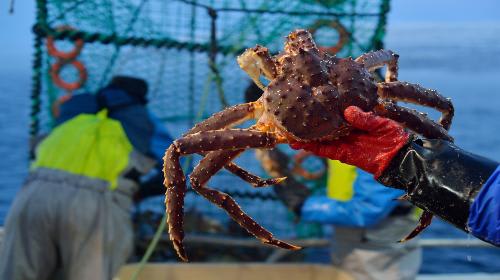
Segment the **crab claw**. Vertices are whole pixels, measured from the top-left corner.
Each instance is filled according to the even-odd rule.
[[[186,255],[185,249],[183,245],[182,241],[174,239],[172,240],[173,246],[177,254],[182,261],[187,262],[188,262],[187,253]]]
[[[401,243],[401,242],[405,242],[412,239],[422,232],[422,231],[430,225],[432,220],[433,215],[432,213],[428,211],[424,211],[419,219],[419,221],[417,227],[409,234],[398,242]]]
[[[258,45],[253,48],[249,48],[242,54],[238,56],[237,61],[241,69],[242,69],[250,76],[257,86],[263,90],[265,90],[265,87],[260,80],[260,76],[263,75],[269,80],[272,80],[276,75],[276,69],[274,63],[271,58],[268,49],[264,47]]]
[[[272,239],[268,240],[262,240],[263,243],[275,246],[283,249],[294,250],[298,250],[302,249],[302,247],[287,243],[283,241],[275,239]]]
[[[272,178],[259,181],[253,184],[256,187],[262,187],[267,186],[280,184],[282,182],[287,179],[286,175],[285,177]]]

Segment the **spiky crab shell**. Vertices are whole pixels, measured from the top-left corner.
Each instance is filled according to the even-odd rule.
[[[293,79],[283,79],[276,79],[268,86],[263,99],[265,113],[287,136],[292,138],[296,141],[324,140],[326,138],[333,139],[346,134],[347,127],[338,107],[338,94],[333,86],[326,85],[313,88],[307,85],[301,84]]]

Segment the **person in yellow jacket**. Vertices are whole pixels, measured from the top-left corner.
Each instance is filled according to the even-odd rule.
[[[133,194],[138,190],[138,177],[148,172],[155,165],[154,152],[148,152],[151,133],[148,125],[146,113],[145,102],[140,101],[146,95],[147,87],[144,81],[129,77],[116,77],[107,87],[96,95],[84,94],[75,96],[60,110],[62,115],[57,120],[59,125],[37,146],[34,160],[31,165],[28,178],[16,197],[7,216],[3,246],[0,251],[0,279],[22,280],[27,279],[112,279],[131,254],[133,247],[133,233],[130,215]],[[74,115],[64,113],[72,106],[82,113]],[[146,119],[140,124],[127,122],[126,117],[136,120]]]

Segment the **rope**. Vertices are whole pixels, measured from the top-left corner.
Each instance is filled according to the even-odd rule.
[[[62,19],[70,12],[75,9],[81,4],[86,2],[88,0],[78,0],[80,1],[75,1],[72,5],[60,13],[50,21],[48,23],[50,26],[58,20]]]
[[[189,94],[188,98],[189,110],[189,124],[191,128],[194,125],[195,121],[194,105],[195,87],[195,71],[196,67],[195,54],[194,52],[190,52],[189,57],[189,75],[188,88]],[[191,7],[190,31],[190,40],[193,41],[195,40],[196,14],[197,15],[195,6]]]
[[[208,14],[211,20],[210,39],[209,63],[209,66],[213,74],[213,79],[215,83],[219,98],[223,108],[230,106],[225,97],[224,91],[222,85],[222,78],[216,64],[217,52],[218,54],[217,47],[217,36],[216,29],[217,12],[212,9],[207,9]]]
[[[146,251],[139,264],[137,268],[134,272],[131,278],[131,280],[137,280],[139,275],[142,271],[145,265],[151,256],[155,249],[162,236],[162,234],[166,226],[167,216],[165,212],[156,232],[155,233],[151,242],[148,246]]]
[[[33,70],[32,81],[32,89],[30,97],[31,101],[30,108],[30,135],[33,139],[39,132],[39,116],[41,105],[41,99],[40,97],[42,85],[41,81],[42,69],[42,65],[43,49],[42,51],[43,36],[35,33],[34,40],[34,52],[32,66]],[[36,21],[42,24],[46,24],[47,14],[47,5],[46,0],[37,0]]]
[[[217,12],[239,12],[248,13],[271,14],[276,14],[298,16],[309,16],[313,15],[318,16],[343,17],[379,17],[379,13],[356,13],[328,12],[306,11],[294,11],[262,9],[257,9],[235,8],[214,8],[208,5],[198,3],[193,1],[185,0],[175,0],[183,3],[207,9],[215,10]]]
[[[33,32],[41,37],[54,36],[54,38],[59,40],[68,39],[73,41],[78,39],[82,39],[88,43],[93,43],[97,42],[106,45],[112,44],[118,46],[128,45],[142,47],[150,47],[183,50],[187,50],[191,52],[209,52],[211,48],[211,44],[205,44],[177,41],[170,38],[154,39],[148,39],[140,37],[128,36],[118,36],[115,34],[105,34],[94,32],[87,32],[79,30],[65,30],[59,31],[52,28],[47,25],[37,22],[33,28]],[[226,55],[242,53],[246,48],[235,50],[229,46],[219,46],[217,49],[219,53]]]
[[[280,201],[278,197],[272,193],[253,192],[237,191],[233,191],[221,190],[230,195],[230,196],[245,199],[258,199],[264,201]],[[188,189],[188,193],[190,192],[194,192],[194,190],[190,189]]]
[[[153,99],[159,96],[159,93],[161,88],[163,77],[165,73],[167,58],[166,52],[159,52],[158,54],[161,58],[157,76],[153,85],[153,87],[149,95],[149,99]]]
[[[137,280],[137,278],[154,251],[166,227],[167,215],[166,210],[163,215],[162,220],[155,233],[153,238],[140,262],[131,279],[132,280]],[[205,109],[206,101],[208,97],[210,80],[212,80],[212,77],[208,77],[205,81],[204,88],[201,101],[197,112],[195,121],[200,121]],[[189,156],[185,162],[183,163],[182,170],[185,173],[188,168],[191,164],[192,156]],[[192,189],[188,189],[188,192],[192,191]]]
[[[35,40],[34,46],[35,50],[33,58],[33,71],[32,82],[31,101],[30,108],[31,106],[30,115],[30,135],[32,138],[38,135],[39,129],[39,120],[38,116],[40,112],[41,104],[41,100],[40,96],[41,90],[42,59],[43,52],[42,51],[42,36],[35,36]]]
[[[386,15],[390,10],[390,0],[382,0],[382,2],[380,6],[380,14],[378,23],[373,36],[372,37],[370,41],[373,45],[373,50],[376,50],[383,49],[384,46],[383,41],[386,31],[387,19]]]
[[[55,120],[52,109],[52,106],[57,99],[57,93],[51,77],[49,72],[47,71],[44,76],[44,79],[47,86],[46,90],[48,94],[47,111],[50,112],[49,117],[50,126],[52,129],[55,125]],[[49,68],[50,70],[50,59],[48,55],[45,60],[45,64],[48,70]]]
[[[121,48],[115,45],[115,50],[104,71],[103,72],[103,77],[102,75],[101,80],[99,83],[99,88],[103,87],[105,82],[109,79],[108,78],[112,71],[111,71],[115,64],[116,60],[118,57],[120,53]],[[137,20],[139,15],[147,0],[142,0],[135,10],[130,20],[124,33],[126,35],[132,30],[133,26]]]

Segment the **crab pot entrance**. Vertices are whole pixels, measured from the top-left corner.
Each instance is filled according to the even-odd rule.
[[[315,41],[318,46],[331,46],[335,45],[339,42],[340,38],[340,35],[338,31],[328,26],[322,26],[317,29],[313,35],[313,37]]]

